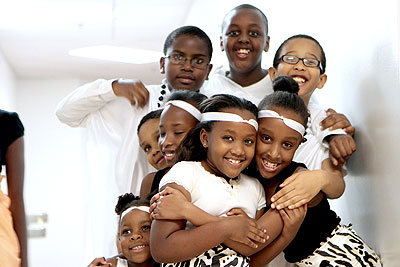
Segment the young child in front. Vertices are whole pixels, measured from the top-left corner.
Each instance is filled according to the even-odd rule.
[[[158,266],[151,257],[150,248],[150,236],[151,220],[149,214],[149,200],[139,200],[139,197],[134,196],[132,193],[126,193],[125,195],[121,195],[115,208],[115,211],[119,217],[119,229],[118,236],[121,248],[121,254],[111,258],[107,259],[103,257],[94,259],[88,267],[97,266],[129,267],[140,266]]]
[[[154,259],[159,262],[181,264],[192,266],[209,266],[217,264],[221,266],[247,266],[250,260],[247,256],[263,248],[281,232],[283,224],[278,211],[272,210],[261,217],[265,201],[264,196],[264,191],[258,180],[241,173],[253,159],[257,130],[256,116],[257,108],[249,101],[229,95],[216,95],[201,103],[202,118],[200,122],[184,140],[178,155],[178,160],[190,160],[177,162],[160,182],[160,189],[167,188],[179,191],[187,202],[209,214],[210,220],[204,216],[193,216],[188,224],[177,214],[177,218],[170,217],[166,220],[154,220],[151,233],[151,249]],[[224,216],[234,208],[241,209],[245,215],[239,216]],[[269,240],[267,240],[263,227],[268,229]],[[259,219],[257,223],[253,219]]]
[[[82,86],[75,90],[58,104],[56,114],[60,121],[72,127],[85,127],[85,165],[88,172],[88,182],[86,194],[88,196],[87,211],[90,220],[87,233],[91,239],[87,244],[94,244],[89,247],[87,255],[101,253],[105,255],[115,254],[114,235],[109,230],[111,226],[115,225],[114,216],[106,212],[112,208],[113,199],[122,194],[129,191],[139,196],[142,180],[152,169],[140,147],[137,135],[137,127],[141,118],[146,114],[163,106],[167,97],[172,91],[185,89],[192,91],[199,91],[211,69],[212,44],[208,36],[199,28],[192,26],[183,26],[171,32],[167,37],[164,44],[165,57],[160,58],[160,70],[166,78],[161,85],[155,85],[143,86],[132,81],[119,79],[109,80],[100,79]],[[100,231],[106,234],[105,240],[92,240]],[[96,196],[103,195],[100,199]]]
[[[189,132],[193,128],[200,122],[201,116],[199,109],[201,102],[207,98],[205,95],[191,91],[184,90],[182,91],[176,91],[171,94],[164,108],[160,113],[159,123],[157,125],[157,149],[164,158],[165,166],[157,171],[149,174],[144,178],[141,186],[140,195],[141,199],[146,198],[150,192],[158,192],[159,183],[161,179],[173,164],[174,166],[176,153],[180,144]],[[155,136],[155,129],[153,129],[154,133]]]
[[[303,266],[381,266],[380,259],[376,254],[350,227],[341,225],[339,217],[330,209],[325,192],[321,190],[307,203],[308,207],[306,216],[295,237],[288,245],[279,237],[265,249],[251,257],[251,266],[261,266],[268,262],[283,249],[287,261]],[[277,91],[263,99],[259,105],[258,121],[259,127],[255,159],[258,170],[264,182],[268,205],[272,205],[268,197],[280,189],[279,185],[283,183],[285,179],[295,173],[305,172],[305,164],[293,162],[293,157],[300,144],[303,140],[308,119],[308,113],[306,105],[297,94],[299,87],[289,76],[282,76],[277,82],[281,86],[274,86],[274,90],[286,90],[284,91]]]

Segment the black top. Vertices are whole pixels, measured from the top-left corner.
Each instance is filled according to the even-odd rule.
[[[17,113],[13,112],[8,112],[0,109],[0,170],[1,172],[2,166],[6,164],[5,159],[6,153],[8,146],[20,137],[24,135],[24,128],[19,118]]]
[[[151,187],[150,192],[147,196],[146,198],[149,199],[151,199],[154,195],[158,193],[159,189],[159,184],[164,175],[171,169],[171,167],[167,167],[163,169],[157,171],[153,179],[153,181]]]
[[[313,207],[308,209],[304,220],[297,234],[291,243],[286,248],[284,251],[286,260],[291,263],[300,261],[306,258],[313,253],[315,249],[319,248],[321,242],[325,242],[332,232],[338,225],[341,219],[330,208],[326,195],[324,194],[323,198],[320,203]],[[293,162],[280,173],[278,179],[280,180],[280,184],[295,171],[298,166],[305,167],[305,165],[297,162]],[[276,191],[279,191],[279,186]]]

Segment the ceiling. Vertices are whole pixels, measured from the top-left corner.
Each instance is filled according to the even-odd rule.
[[[161,51],[164,40],[168,33],[177,27],[187,24],[199,26],[211,35],[217,36],[212,42],[218,42],[218,30],[223,16],[227,10],[236,5],[239,1],[233,1],[226,5],[223,0],[148,0],[144,1],[134,0],[18,0],[10,1],[0,0],[1,7],[0,14],[0,49],[12,69],[18,78],[74,78],[91,79],[97,77],[111,78],[115,77],[152,79],[158,70],[158,62],[139,65],[73,57],[68,55],[70,49],[106,44],[112,44],[134,48]]]

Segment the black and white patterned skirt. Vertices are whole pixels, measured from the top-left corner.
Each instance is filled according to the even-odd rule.
[[[250,261],[249,257],[243,256],[230,248],[222,244],[221,244],[205,252],[193,259],[182,262],[174,263],[163,263],[162,266],[165,267],[209,267],[207,266],[214,267],[236,267],[234,266],[243,267],[249,266],[249,261]]]
[[[321,247],[315,250],[312,255],[301,261],[296,263],[299,267],[320,266],[328,267],[331,266],[343,266],[347,267],[366,266],[370,267],[371,266],[378,267],[382,266],[380,258],[355,232],[348,226],[339,225],[332,233],[332,236],[325,242],[321,243]]]

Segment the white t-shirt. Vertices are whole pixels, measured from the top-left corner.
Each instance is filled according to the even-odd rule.
[[[241,174],[236,179],[232,179],[228,182],[223,178],[210,173],[204,169],[200,162],[185,161],[175,164],[165,176],[161,179],[159,187],[161,188],[169,183],[175,183],[185,188],[190,193],[192,203],[206,212],[215,216],[222,216],[227,212],[233,208],[240,208],[247,213],[248,217],[255,218],[256,212],[266,206],[265,193],[263,187],[257,179]]]
[[[268,75],[256,83],[245,87],[243,87],[232,80],[226,76],[227,71],[222,66],[218,66],[212,73],[204,88],[204,94],[209,97],[215,94],[229,94],[244,98],[251,101],[256,105],[267,95],[271,94],[273,92],[271,80]]]

